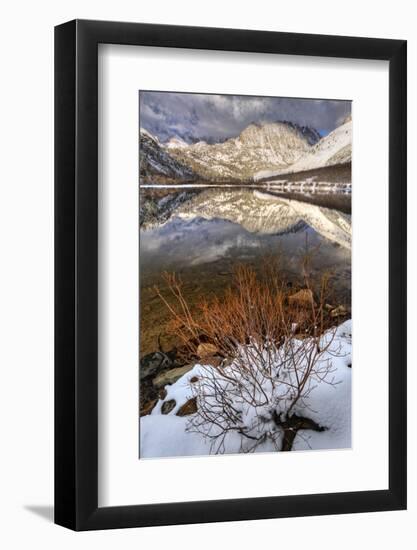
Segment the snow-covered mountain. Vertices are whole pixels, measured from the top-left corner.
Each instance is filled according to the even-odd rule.
[[[153,182],[164,181],[169,183],[202,180],[214,182],[241,181],[256,181],[280,175],[305,171],[351,162],[352,148],[352,122],[349,116],[343,123],[328,135],[320,139],[319,133],[314,129],[297,125],[287,121],[271,123],[252,123],[241,132],[239,136],[227,140],[221,143],[210,144],[204,141],[190,144],[178,137],[173,137],[167,143],[162,143],[143,128],[140,132],[140,176]]]
[[[310,150],[312,145],[318,142],[320,136],[316,130],[284,121],[285,122],[265,123],[261,124],[253,123],[243,130],[239,136],[229,139],[222,143],[212,144],[201,142],[186,146],[182,143],[177,146],[175,141],[171,140],[168,144],[169,152],[175,159],[188,167],[203,178],[216,181],[235,180],[250,180],[254,174],[262,170],[282,169],[286,170]]]
[[[180,138],[178,137],[174,137],[164,144],[167,149],[173,149],[177,148],[188,147],[188,143]]]
[[[157,138],[144,129],[140,128],[140,157],[139,166],[141,178],[149,177],[183,181],[197,178],[196,174],[187,166],[178,160],[172,157],[166,147],[161,144]]]
[[[287,173],[295,173],[344,163],[351,162],[352,152],[352,122],[351,117],[347,117],[340,126],[319,141],[304,155],[289,167],[285,169],[280,169],[268,171],[260,171],[255,176],[255,180],[282,174]]]

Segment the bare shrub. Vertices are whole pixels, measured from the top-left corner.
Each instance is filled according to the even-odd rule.
[[[271,441],[277,450],[290,450],[296,431],[307,428],[320,430],[325,428],[300,415],[300,411],[308,411],[308,397],[318,381],[335,384],[328,352],[338,354],[333,344],[335,329],[330,329],[332,321],[325,307],[329,280],[327,275],[322,277],[316,289],[310,285],[307,261],[304,266],[304,286],[300,289],[288,288],[273,265],[265,265],[259,274],[249,267],[237,266],[233,276],[233,283],[221,298],[215,296],[203,300],[192,312],[183,293],[181,280],[174,274],[165,273],[164,277],[173,299],[169,300],[156,290],[171,314],[170,328],[182,342],[184,355],[198,358],[198,346],[202,341],[211,343],[223,359],[218,366],[203,365],[193,389],[198,411],[189,418],[188,430],[199,432],[211,441],[212,453],[225,453],[227,440],[240,452],[250,452],[266,441]],[[291,300],[299,290],[304,290],[311,299]]]

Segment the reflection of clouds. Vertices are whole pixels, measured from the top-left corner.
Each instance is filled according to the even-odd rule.
[[[184,262],[189,265],[196,265],[213,262],[229,255],[241,254],[245,251],[262,248],[263,242],[261,237],[249,233],[239,225],[225,220],[207,220],[200,218],[189,220],[175,218],[160,227],[141,231],[140,238],[140,252],[142,261],[157,260],[166,263]]]
[[[252,236],[239,234],[237,237],[237,245],[238,247],[247,248],[258,248],[262,245],[259,238],[255,238]]]
[[[149,229],[140,229],[140,259],[141,269],[156,271],[172,270],[179,271],[187,267],[196,268],[223,261],[221,269],[229,269],[231,262],[257,262],[272,256],[279,257],[283,267],[295,273],[300,271],[300,255],[305,244],[306,233],[308,233],[308,241],[311,246],[320,245],[313,263],[318,268],[332,268],[338,265],[350,264],[350,250],[342,247],[336,247],[327,240],[322,238],[312,227],[293,233],[274,235],[247,232],[240,224],[220,219],[205,219],[200,217],[191,219],[173,218],[163,225]]]
[[[261,240],[247,235],[240,234],[235,235],[230,235],[227,239],[220,243],[209,243],[204,249],[199,251],[198,256],[191,261],[191,265],[197,265],[214,262],[234,253],[234,252],[239,253],[239,259],[247,259],[251,257],[251,254],[244,254],[245,250],[249,252],[251,248],[257,251],[263,248]],[[239,226],[236,227],[239,231]]]
[[[220,245],[212,246],[207,247],[202,253],[195,257],[191,260],[190,265],[194,266],[214,262],[221,259],[226,256],[229,251],[236,245],[231,241],[227,241],[229,242],[224,242]]]
[[[343,292],[350,289],[350,240],[348,246],[337,246],[339,231],[350,235],[350,218],[331,208],[323,208],[294,201],[283,201],[275,196],[266,195],[261,202],[250,190],[243,194],[236,190],[232,194],[211,190],[197,195],[185,203],[167,211],[169,221],[140,229],[140,277],[159,277],[162,271],[174,271],[183,275],[188,271],[196,282],[229,274],[235,264],[241,263],[255,266],[272,258],[277,258],[283,271],[300,276],[301,256],[304,250],[307,234],[309,246],[318,247],[312,263],[313,274],[325,270],[334,271],[337,287]],[[294,226],[294,221],[305,218],[310,223]],[[278,233],[271,232],[278,228]],[[263,221],[259,225],[258,218]],[[293,227],[291,231],[284,230]]]

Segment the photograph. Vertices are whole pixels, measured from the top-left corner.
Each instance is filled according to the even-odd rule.
[[[140,458],[351,448],[351,346],[351,263],[352,125],[351,100],[341,100],[139,91],[140,348],[139,383]]]

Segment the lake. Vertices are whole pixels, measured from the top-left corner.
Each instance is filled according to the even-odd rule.
[[[239,263],[258,269],[264,262],[279,261],[280,269],[287,285],[299,284],[302,279],[301,260],[306,251],[312,254],[311,275],[315,281],[325,272],[331,272],[333,284],[332,305],[343,305],[350,313],[351,289],[351,235],[350,194],[344,189],[340,193],[322,194],[281,192],[263,187],[217,187],[213,185],[205,187],[169,188],[140,188],[140,307],[141,317],[140,356],[157,350],[159,336],[165,351],[176,345],[175,339],[167,332],[168,312],[153,290],[156,284],[164,295],[168,293],[161,275],[166,271],[177,273],[183,282],[184,293],[191,308],[203,298],[214,294],[219,295],[231,284],[234,267]]]

